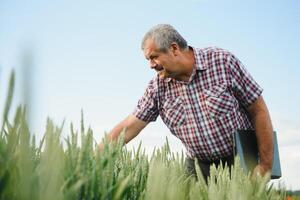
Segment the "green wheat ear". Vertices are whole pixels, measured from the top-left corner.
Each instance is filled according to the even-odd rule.
[[[1,136],[2,136],[4,132],[7,135],[6,131],[4,130],[5,126],[5,124],[7,124],[9,123],[8,120],[9,111],[10,109],[13,97],[14,90],[15,78],[15,73],[13,69],[11,72],[9,83],[9,86],[6,99],[5,104],[3,115],[3,119],[1,131]]]

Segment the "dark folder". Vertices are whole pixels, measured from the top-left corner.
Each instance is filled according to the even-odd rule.
[[[234,146],[235,154],[236,156],[237,154],[240,158],[242,168],[247,172],[253,170],[255,166],[259,163],[259,154],[257,144],[256,135],[254,130],[239,130],[234,134],[235,148]],[[277,179],[281,177],[281,169],[279,155],[277,139],[276,132],[274,132],[274,148],[273,163],[271,175],[271,179]]]

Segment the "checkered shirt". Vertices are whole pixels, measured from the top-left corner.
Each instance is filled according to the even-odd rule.
[[[163,121],[173,134],[183,143],[187,150],[187,156],[191,158],[197,158],[204,161],[210,161],[233,155],[233,133],[239,129],[253,129],[249,116],[245,109],[261,95],[262,89],[247,71],[241,62],[231,53],[223,49],[212,47],[201,49],[191,47],[193,50],[195,58],[195,63],[192,74],[188,82],[179,81],[171,78],[162,79],[158,75],[150,81],[144,95],[139,99],[138,104],[133,113],[134,116],[143,121],[148,122],[155,121],[159,114]]]

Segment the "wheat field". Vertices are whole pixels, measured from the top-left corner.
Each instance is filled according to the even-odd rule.
[[[42,141],[36,141],[34,135],[30,133],[26,117],[26,110],[21,105],[17,108],[12,121],[7,120],[13,98],[14,74],[12,73],[10,80],[8,93],[6,97],[6,103],[4,107],[3,118],[0,136],[0,200],[32,200],[41,199],[46,200],[73,199],[99,199],[103,200],[112,199],[125,199],[136,200],[140,199],[153,200],[170,200],[201,199],[205,200],[228,199],[232,200],[255,199],[284,199],[289,198],[283,189],[279,190],[267,185],[269,180],[268,176],[251,179],[249,173],[245,173],[240,166],[237,158],[230,174],[227,166],[212,167],[210,177],[207,185],[202,177],[200,170],[196,168],[199,180],[187,175],[185,169],[185,158],[183,154],[172,153],[167,140],[164,146],[153,151],[152,155],[147,155],[141,145],[136,149],[128,151],[124,145],[124,132],[116,143],[108,143],[104,137],[103,141],[105,145],[103,151],[99,151],[91,129],[85,127],[83,117],[81,123],[80,130],[75,130],[72,123],[69,127],[69,133],[67,138],[61,138],[62,129],[67,127],[63,123],[57,127],[51,119],[47,120],[46,129]]]

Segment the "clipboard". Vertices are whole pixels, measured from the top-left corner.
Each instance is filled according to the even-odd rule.
[[[256,135],[254,130],[239,130],[234,133],[234,149],[235,157],[237,154],[240,158],[241,165],[243,169],[247,172],[249,171],[253,171],[254,167],[259,163],[259,153],[257,145]],[[282,176],[281,169],[279,153],[278,148],[277,135],[275,131],[273,133],[273,140],[274,138],[273,145],[274,147],[273,162],[271,174],[271,179],[277,179],[281,177]]]

